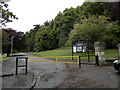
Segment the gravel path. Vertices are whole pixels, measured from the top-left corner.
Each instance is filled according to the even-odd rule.
[[[68,76],[62,83],[55,87],[58,88],[118,88],[119,86],[120,89],[120,86],[118,85],[120,85],[119,81],[120,79],[120,75],[114,70],[112,66],[103,66],[87,65],[82,65],[82,68],[80,68],[76,65],[72,64],[66,64],[66,67],[68,72]]]

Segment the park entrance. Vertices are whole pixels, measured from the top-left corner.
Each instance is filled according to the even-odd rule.
[[[79,56],[80,56],[81,64],[86,64],[93,65],[98,64],[98,57],[99,56],[95,55],[94,46],[94,44],[90,43],[89,40],[84,39],[82,40],[77,40],[72,42],[72,56]],[[75,58],[73,57],[72,59],[74,62]]]

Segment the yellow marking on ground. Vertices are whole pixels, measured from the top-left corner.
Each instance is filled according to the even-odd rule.
[[[77,57],[77,61],[79,65],[79,57]]]

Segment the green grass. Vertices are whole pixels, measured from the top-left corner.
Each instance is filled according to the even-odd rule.
[[[35,52],[31,53],[36,55],[43,56],[47,56],[45,57],[50,56],[71,56],[72,54],[71,55],[71,50],[51,50],[49,51],[37,52]]]
[[[3,57],[1,58],[0,59],[0,61],[8,60],[10,57],[6,57],[7,54],[0,54],[0,57]]]
[[[110,50],[105,50],[105,58],[108,59],[117,59],[118,57],[118,50],[114,49]]]
[[[32,54],[44,57],[58,56],[72,56],[72,51],[69,47],[68,49],[66,49],[58,50],[60,49],[47,51],[39,52],[33,52],[30,54]],[[72,60],[72,57],[60,57],[57,59],[62,60]],[[85,56],[88,54],[86,53],[74,53],[74,56]],[[86,57],[81,57],[81,59],[88,60],[88,58]],[[76,58],[78,57],[74,57],[74,60],[78,59]],[[94,59],[94,57],[91,57],[91,59]]]
[[[2,57],[4,58],[0,58],[0,61],[8,60],[10,57]]]
[[[70,49],[67,49],[63,50],[53,50],[40,52],[35,52],[31,53],[33,54],[44,57],[49,57],[54,56],[52,57],[57,56],[71,56],[72,54]],[[64,57],[64,58],[59,57],[58,59],[64,60],[65,59],[72,59],[70,58],[66,57],[68,58]]]
[[[30,53],[32,54],[44,57],[58,56],[72,56],[72,52],[71,48],[66,48],[68,49],[63,48],[65,49],[62,48],[62,49],[51,50],[47,51],[38,52],[34,52]],[[118,58],[118,50],[105,50],[105,58],[108,59],[114,59]],[[74,53],[74,56],[86,56],[89,54],[87,53]],[[70,60],[73,58],[69,57],[61,57],[63,58],[60,57],[57,59],[62,60]],[[81,57],[81,60],[88,60],[88,57]],[[90,58],[90,60],[95,60],[95,58],[96,57],[92,56]],[[90,52],[90,55],[95,55],[94,54],[93,52]],[[76,59],[75,57],[74,59]]]

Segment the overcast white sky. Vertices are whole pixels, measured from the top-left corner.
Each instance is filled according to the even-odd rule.
[[[66,8],[75,7],[82,5],[82,3],[85,1],[83,0],[10,0],[9,5],[9,7],[8,7],[10,10],[11,11],[20,19],[16,20],[13,20],[13,22],[6,24],[8,28],[9,28],[9,27],[14,29],[18,31],[22,31],[24,32],[28,31],[34,27],[32,26],[36,24],[40,24],[42,25],[46,20],[50,21],[55,18],[55,17],[59,12],[60,10],[61,12]]]

